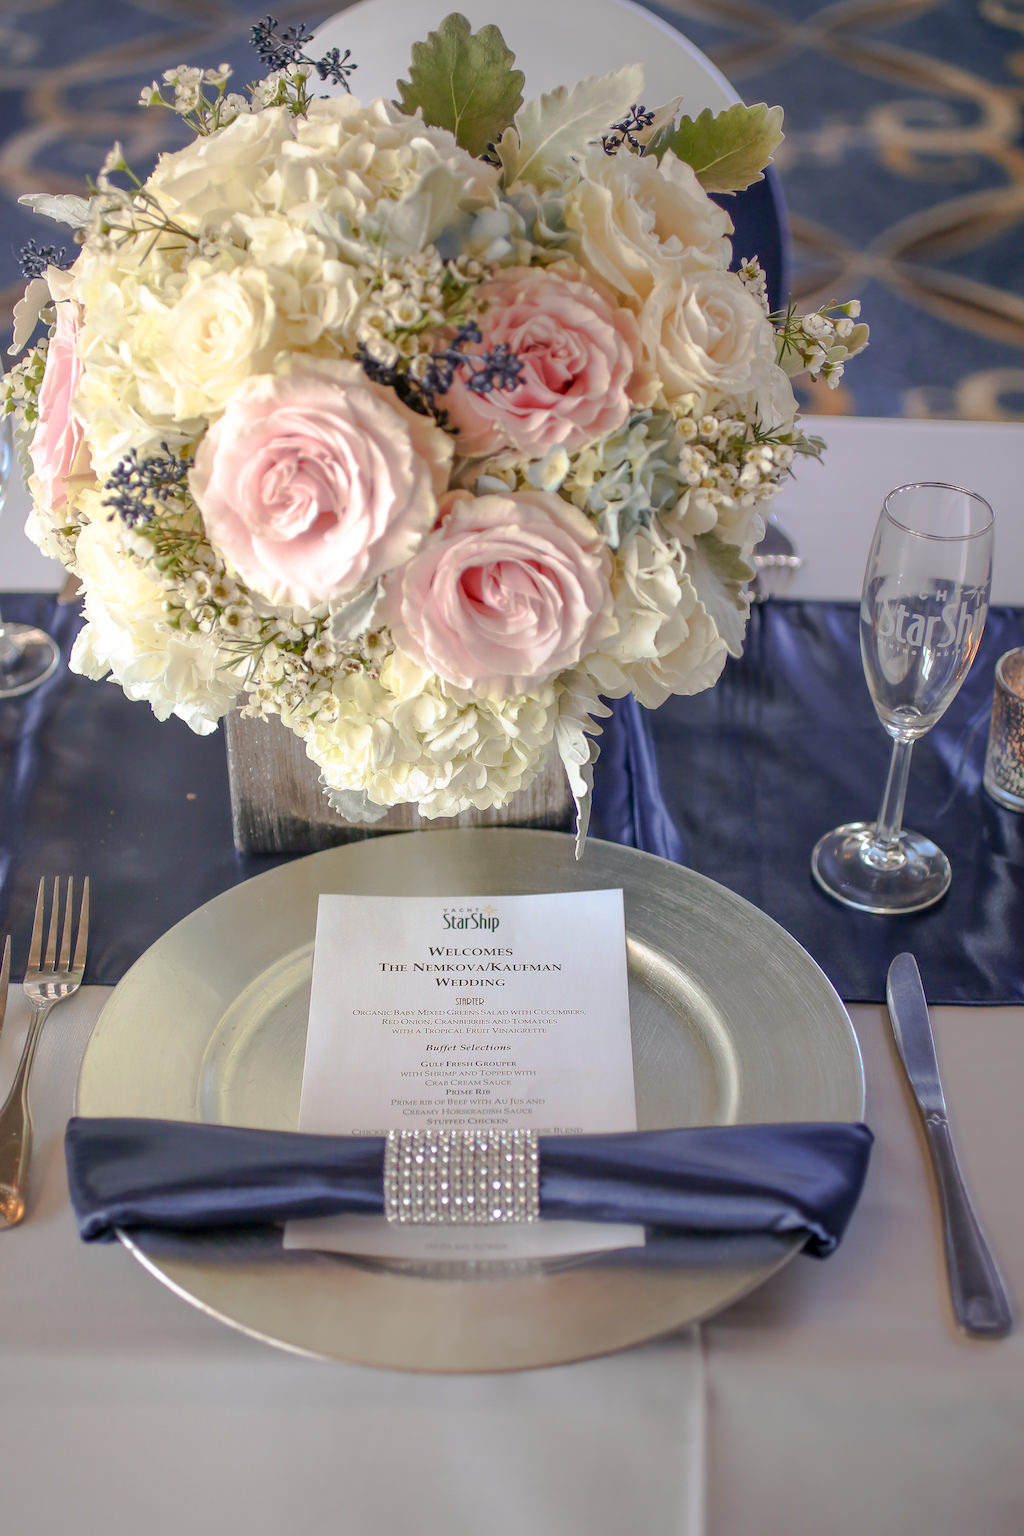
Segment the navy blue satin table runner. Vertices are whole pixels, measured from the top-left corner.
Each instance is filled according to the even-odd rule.
[[[949,895],[930,912],[897,919],[876,918],[843,908],[818,891],[809,874],[809,853],[819,834],[841,821],[874,817],[888,765],[888,740],[874,714],[860,668],[856,605],[775,601],[754,610],[745,656],[730,663],[716,690],[647,713],[625,700],[606,727],[597,774],[597,831],[616,840],[679,859],[752,901],[784,926],[815,957],[846,1001],[882,1001],[888,961],[902,949],[915,951],[933,1003],[1024,1003],[1024,818],[996,806],[980,787],[995,660],[1003,651],[1024,641],[1024,609],[993,609],[973,672],[942,722],[915,747],[907,806],[907,823],[935,837],[951,857],[954,881]],[[115,685],[91,683],[62,669],[33,694],[0,702],[0,930],[12,930],[16,969],[24,963],[36,886],[42,873],[91,874],[95,902],[86,982],[111,985],[168,928],[208,899],[284,859],[238,855],[233,846],[223,737],[195,737],[180,721],[157,722],[146,705],[127,701]],[[5,616],[46,626],[68,651],[78,627],[78,614],[49,598],[20,594],[2,600]]]
[[[909,916],[885,917],[855,912],[819,890],[810,873],[810,854],[820,835],[843,822],[875,819],[885,782],[892,743],[877,719],[862,673],[857,604],[773,600],[753,610],[743,658],[729,663],[717,688],[691,698],[672,698],[659,710],[643,711],[630,700],[620,702],[595,777],[595,828],[603,836],[676,859],[747,898],[790,932],[815,958],[846,1002],[884,1002],[888,964],[902,950],[915,952],[930,1001],[937,1004],[1024,1003],[1024,817],[999,807],[981,787],[996,662],[1005,650],[1024,643],[1024,609],[991,609],[979,654],[957,698],[935,728],[914,746],[905,823],[937,840],[952,862],[952,889],[933,909]]]

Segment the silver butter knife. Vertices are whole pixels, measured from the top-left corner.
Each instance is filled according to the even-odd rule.
[[[1001,1338],[1010,1332],[1013,1320],[1009,1302],[994,1260],[981,1231],[960,1173],[949,1126],[925,995],[914,955],[903,953],[892,960],[887,979],[887,1001],[896,1043],[923,1121],[941,1199],[947,1268],[954,1310],[958,1323],[968,1334]]]

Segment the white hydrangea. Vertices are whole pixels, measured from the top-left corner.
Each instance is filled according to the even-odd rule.
[[[420,116],[404,115],[394,104],[378,99],[365,106],[350,95],[314,101],[306,118],[296,120],[294,138],[278,160],[271,186],[280,206],[286,206],[301,219],[303,207],[320,208],[325,216],[386,241],[393,251],[421,250],[433,242],[464,202],[489,203],[496,197],[498,170],[467,154],[448,131],[425,124]]]
[[[280,211],[269,210],[257,215],[238,215],[233,226],[243,238],[247,264],[265,273],[276,318],[275,346],[281,351],[310,350],[335,355],[338,339],[351,337],[361,301],[369,286],[369,276],[338,256],[336,243],[311,228],[305,227]],[[327,333],[333,340],[319,345]]]
[[[639,527],[629,535],[615,559],[613,585],[618,632],[602,644],[599,650],[585,659],[584,666],[602,694],[614,698],[633,693],[641,704],[654,709],[671,695],[696,693],[715,684],[726,661],[726,648],[712,619],[700,602],[686,569],[687,553],[677,541],[663,538],[656,529]]]
[[[158,719],[178,716],[198,734],[208,734],[237,701],[242,679],[230,668],[230,659],[215,642],[176,634],[165,622],[163,604],[166,591],[140,562],[124,558],[120,550],[118,525],[101,518],[82,527],[75,548],[76,571],[83,583],[86,624],[76,640],[70,660],[71,670],[97,680],[111,676],[131,699],[148,701]]]
[[[536,774],[552,741],[557,713],[554,687],[547,686],[531,694],[499,701],[458,698],[439,681],[397,650],[385,661],[378,676],[356,672],[335,681],[336,706],[317,714],[304,736],[308,755],[321,769],[326,787],[340,791],[365,791],[370,801],[380,805],[415,803],[426,818],[454,815],[471,807],[483,809],[502,804]]]
[[[218,229],[240,213],[257,214],[276,205],[271,190],[283,148],[292,141],[293,118],[285,107],[271,107],[259,112],[241,116],[214,134],[203,135],[181,150],[162,155],[145,186],[163,208],[194,235],[205,228]]]
[[[612,547],[617,549],[631,529],[661,512],[673,509],[680,498],[679,455],[681,446],[675,422],[669,413],[645,411],[635,414],[624,427],[578,452],[571,463],[552,465],[552,473],[562,472],[558,489],[595,520]],[[532,482],[535,466],[526,475]]]

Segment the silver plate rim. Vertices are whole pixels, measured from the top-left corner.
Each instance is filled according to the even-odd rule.
[[[724,1260],[713,1285],[706,1276],[676,1265],[624,1275],[606,1261],[533,1267],[525,1283],[464,1276],[441,1288],[451,1294],[438,1313],[442,1322],[484,1286],[519,1315],[517,1327],[485,1315],[462,1340],[455,1336],[441,1352],[398,1327],[390,1338],[388,1309],[408,1305],[411,1286],[433,1293],[436,1307],[438,1287],[422,1271],[393,1274],[384,1268],[313,1255],[306,1278],[330,1265],[363,1310],[369,1309],[377,1330],[364,1348],[352,1337],[352,1328],[316,1325],[312,1335],[289,1325],[288,1313],[304,1283],[273,1259],[239,1266],[239,1252],[166,1256],[123,1234],[123,1244],[146,1269],[181,1298],[242,1333],[294,1353],[392,1369],[454,1373],[535,1368],[615,1352],[711,1315],[760,1285],[792,1258],[798,1247],[791,1239]],[[754,935],[775,963],[800,971],[832,1033],[829,1044],[840,1073],[825,1115],[814,1104],[793,1103],[779,1119],[863,1119],[865,1098],[863,1063],[849,1015],[828,979],[792,936],[757,908],[707,877],[649,854],[592,839],[580,864],[572,856],[573,840],[568,834],[517,829],[432,830],[354,842],[285,863],[227,890],[175,925],[130,968],[103,1009],[83,1061],[76,1098],[78,1113],[132,1113],[131,1084],[112,1084],[101,1060],[109,1023],[151,988],[154,973],[163,980],[192,946],[197,932],[233,919],[240,904],[257,896],[271,905],[299,883],[315,889],[354,888],[385,863],[398,870],[445,868],[444,880],[471,863],[478,883],[481,867],[492,879],[513,854],[536,875],[529,885],[544,889],[622,885],[627,898],[627,931],[632,934],[630,908],[638,893],[675,892],[685,907],[726,914],[735,934]],[[593,1318],[567,1337],[557,1323],[566,1298],[550,1299],[566,1286],[579,1292],[571,1307],[589,1309]],[[237,1295],[261,1290],[269,1294],[269,1305],[240,1305]],[[544,1271],[539,1295],[531,1295],[538,1268]],[[372,1297],[373,1275],[380,1283],[382,1299]],[[639,920],[641,940],[651,919]]]

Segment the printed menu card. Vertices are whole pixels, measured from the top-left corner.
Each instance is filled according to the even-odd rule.
[[[309,1133],[383,1135],[388,1129],[535,1129],[539,1134],[636,1130],[622,891],[603,891],[459,898],[321,895],[298,1129]],[[413,1259],[524,1258],[640,1245],[643,1228],[564,1222],[459,1227],[388,1224],[383,1217],[341,1217],[288,1223],[284,1246]]]

